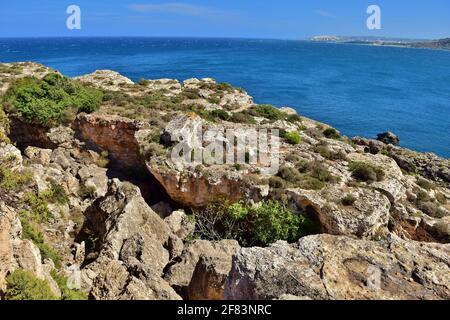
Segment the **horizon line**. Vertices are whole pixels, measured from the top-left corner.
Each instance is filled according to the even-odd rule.
[[[304,38],[283,38],[271,37],[267,38],[261,37],[253,37],[225,36],[156,36],[134,35],[86,35],[68,36],[47,35],[43,36],[0,36],[0,39],[53,39],[57,38],[62,39],[70,38],[74,39],[81,38],[159,38],[182,39],[210,39],[251,40],[267,40],[290,41],[310,41],[313,37],[320,36],[332,36],[342,38],[368,38],[381,39],[412,40],[424,41],[427,40],[431,41],[435,40],[446,39],[444,38],[412,38],[392,36],[375,36],[355,35],[351,36],[333,35],[317,35],[311,36]]]

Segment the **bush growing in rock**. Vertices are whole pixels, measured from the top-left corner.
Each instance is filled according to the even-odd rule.
[[[7,287],[5,297],[6,300],[57,300],[57,296],[56,298],[51,291],[49,284],[45,281],[38,278],[31,273],[21,269],[17,269],[6,277],[6,283]]]
[[[238,113],[233,113],[230,119],[229,119],[231,122],[238,123],[252,124],[256,123],[256,122],[252,115],[248,114],[244,112],[236,112]]]
[[[219,109],[215,110],[210,111],[211,116],[214,118],[227,121],[231,118],[229,117],[231,117],[229,113],[223,110]]]
[[[18,172],[14,172],[10,170],[4,165],[0,165],[0,189],[11,190],[16,190],[21,187],[26,185],[31,182],[33,176],[32,172],[26,170]]]
[[[320,154],[323,157],[328,160],[346,160],[347,156],[345,152],[341,150],[337,152],[332,152],[326,144],[320,144],[316,146],[315,145],[314,150],[315,152]]]
[[[355,179],[359,181],[371,183],[371,182],[380,181],[384,179],[385,174],[382,168],[373,165],[369,163],[363,162],[352,162],[349,164],[349,168],[352,173],[352,175]]]
[[[317,231],[317,227],[313,221],[301,214],[295,214],[279,202],[269,200],[252,205],[247,203],[241,202],[231,204],[226,202],[218,204],[211,205],[204,209],[194,213],[196,224],[196,233],[201,238],[209,240],[234,239],[238,240],[242,246],[266,246],[279,240],[284,240],[290,242],[295,242],[301,237]]]
[[[328,128],[323,131],[323,135],[327,138],[334,139],[340,139],[341,137],[339,133],[338,133],[336,129],[332,128]]]
[[[301,139],[301,138],[298,132],[296,131],[292,131],[284,134],[283,137],[289,144],[296,145],[300,143]]]
[[[16,114],[29,123],[40,125],[46,127],[51,127],[59,125],[64,119],[67,110],[73,108],[81,112],[92,112],[98,109],[102,100],[102,92],[98,90],[86,87],[68,78],[56,73],[50,73],[42,79],[31,77],[22,78],[17,80],[13,83],[5,94],[4,99],[4,104],[7,112]]]
[[[31,221],[28,212],[20,212],[20,219],[22,226],[22,239],[31,240],[39,249],[43,260],[47,259],[51,259],[54,263],[57,268],[61,268],[61,258],[56,251],[45,243],[42,233],[35,228],[32,223],[32,218]]]
[[[284,119],[286,116],[286,114],[275,107],[271,105],[266,105],[262,104],[264,105],[257,105],[255,106],[251,109],[249,111],[251,115],[265,118],[274,121]]]
[[[345,206],[352,206],[356,201],[357,200],[356,197],[350,194],[347,195],[341,199],[341,203]]]
[[[417,177],[416,183],[421,187],[426,190],[430,190],[434,187],[432,183],[429,181],[421,177]]]

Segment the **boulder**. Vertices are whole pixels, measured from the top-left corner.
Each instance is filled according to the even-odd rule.
[[[397,145],[400,143],[400,138],[399,140],[398,136],[391,132],[385,132],[377,135],[377,139],[382,142],[386,144]]]
[[[99,239],[99,248],[94,248],[97,252],[97,258],[83,270],[85,282],[85,287],[89,288],[91,282],[110,261],[114,260],[119,261],[127,268],[131,270],[138,268],[150,269],[156,275],[161,276],[163,269],[169,261],[169,253],[165,248],[171,233],[169,228],[161,218],[150,208],[142,197],[140,191],[136,186],[115,179],[110,181],[107,194],[102,198],[98,199],[85,213],[86,221],[81,234],[93,236]]]
[[[22,168],[22,163],[23,159],[20,150],[18,149],[14,146],[10,144],[6,144],[4,145],[0,145],[0,164],[4,165],[10,170],[17,170]]]
[[[43,149],[35,147],[30,146],[25,149],[24,154],[25,156],[33,162],[36,163],[43,165],[47,165],[49,164],[51,159],[52,151],[51,149]]]
[[[184,210],[179,210],[172,212],[173,213],[164,219],[167,224],[173,233],[181,239],[184,239],[193,233],[195,228],[195,223],[185,214]]]
[[[164,277],[165,280],[173,287],[182,292],[191,284],[194,272],[198,262],[201,257],[218,258],[223,260],[231,259],[231,256],[236,253],[240,247],[237,241],[233,240],[223,240],[219,242],[213,242],[202,240],[196,240],[185,247],[184,251],[174,264],[169,267]],[[196,294],[200,295],[203,293],[199,292]]]
[[[101,197],[105,195],[107,191],[108,187],[108,182],[109,180],[107,176],[107,169],[99,167],[95,165],[91,165],[87,166],[84,166],[78,171],[78,175],[84,187],[88,187],[93,189],[95,198]]]
[[[282,198],[283,194],[289,196],[298,208],[302,208],[304,211],[312,213],[318,218],[324,232],[331,234],[338,235],[355,236],[361,238],[369,238],[386,228],[389,220],[389,215],[390,203],[387,197],[378,191],[372,189],[354,188],[345,187],[345,190],[338,186],[334,186],[320,191],[296,189],[292,189],[275,196]],[[347,195],[352,195],[356,201],[350,205],[344,205],[341,199]]]
[[[126,267],[120,261],[114,260],[106,264],[96,279],[94,280],[93,287],[90,293],[91,298],[98,300],[182,300],[176,293],[164,280],[148,271],[138,271],[134,274],[130,274]]]
[[[384,241],[377,242],[365,240],[357,240],[342,236],[322,235],[303,237],[295,244],[290,245],[284,242],[278,242],[267,248],[242,248],[234,257],[231,271],[225,285],[225,299],[251,299],[262,300],[275,299],[283,295],[304,296],[314,299],[420,299],[450,299],[450,245],[421,243],[412,241],[405,241],[393,236]]]

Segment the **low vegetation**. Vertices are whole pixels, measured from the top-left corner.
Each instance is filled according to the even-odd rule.
[[[5,190],[14,191],[30,183],[33,177],[32,172],[27,170],[19,171],[12,171],[8,169],[5,165],[0,165],[0,188]]]
[[[92,112],[98,109],[102,100],[102,92],[82,85],[68,78],[56,73],[51,73],[40,79],[33,77],[27,77],[19,79],[12,83],[9,89],[5,94],[3,104],[6,111],[17,115],[29,123],[40,125],[46,127],[53,127],[63,123],[67,115],[75,110],[78,112]]]
[[[328,128],[323,131],[323,135],[327,138],[333,139],[337,139],[336,140],[341,138],[340,134],[338,133],[336,129],[332,128]]]
[[[352,162],[349,164],[349,168],[352,173],[353,178],[359,181],[371,183],[371,182],[380,181],[384,179],[385,174],[382,168],[369,163],[363,162]]]
[[[265,201],[252,205],[244,202],[230,203],[226,202],[208,206],[207,208],[195,212],[194,216],[196,223],[196,232],[198,237],[209,240],[232,239],[236,239],[244,246],[266,246],[279,240],[284,240],[290,242],[296,242],[300,237],[317,232],[317,225],[311,220],[303,215],[294,213],[280,203],[275,201]]]
[[[6,287],[5,300],[57,300],[57,298],[52,292],[48,283],[44,280],[39,279],[30,272],[25,271],[21,269],[17,269],[6,277]]]
[[[356,197],[350,194],[347,195],[341,199],[341,203],[345,206],[352,206],[356,201],[357,200]]]
[[[325,187],[325,183],[333,183],[338,182],[338,178],[332,175],[324,164],[315,161],[311,162],[297,161],[294,167],[285,165],[281,166],[277,176],[270,178],[269,185],[274,188],[299,188],[309,190],[319,190]]]
[[[61,299],[64,300],[88,300],[88,294],[79,290],[74,289],[70,289],[68,285],[68,278],[60,274],[54,270],[51,273],[52,278],[54,279],[58,286],[61,292]]]
[[[20,212],[20,219],[22,226],[22,239],[30,240],[39,248],[43,261],[46,259],[51,259],[54,263],[57,268],[61,268],[61,258],[57,252],[47,244],[45,242],[44,238],[42,234],[38,229],[38,225],[33,222],[33,220],[30,220],[29,215],[25,212]]]
[[[290,144],[292,145],[296,145],[300,143],[301,139],[301,138],[298,132],[296,131],[290,131],[292,132],[288,132],[284,133],[282,137]]]

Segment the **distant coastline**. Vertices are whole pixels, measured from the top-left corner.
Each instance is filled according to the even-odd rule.
[[[317,42],[344,44],[366,45],[373,46],[386,46],[391,47],[414,48],[422,49],[445,50],[450,50],[450,38],[447,38],[435,40],[423,40],[401,39],[382,38],[364,37],[348,37],[330,36],[324,35],[322,36],[315,36],[309,39],[310,41]]]

